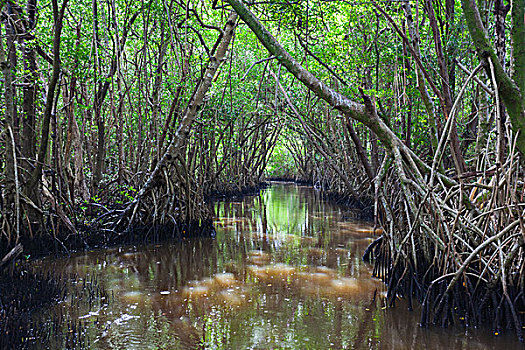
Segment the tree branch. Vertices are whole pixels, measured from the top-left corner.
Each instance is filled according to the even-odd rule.
[[[511,79],[502,66],[492,45],[489,40],[487,32],[483,25],[479,11],[475,0],[461,0],[463,10],[470,34],[479,57],[481,61],[485,63],[485,68],[488,76],[491,76],[490,66],[488,62],[489,56],[494,66],[494,72],[498,90],[508,112],[514,132],[518,133],[517,138],[516,145],[522,154],[525,154],[525,106],[524,91],[520,91],[520,87]],[[525,60],[523,53],[525,49],[519,46],[520,43],[525,43],[524,37],[518,38],[514,36],[524,31],[522,21],[521,28],[519,23],[514,27],[513,36],[516,54],[520,52],[522,57],[517,58],[516,72],[514,76],[520,84],[524,84],[523,80],[525,75],[523,64]],[[518,22],[523,20],[523,7],[516,2],[512,8],[519,7],[522,9],[513,10],[513,20],[516,15],[522,14],[521,19],[517,19]],[[517,72],[519,64],[521,66],[521,72]]]

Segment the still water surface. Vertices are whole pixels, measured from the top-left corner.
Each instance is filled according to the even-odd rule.
[[[349,220],[352,214],[321,200],[318,192],[311,188],[277,183],[257,196],[246,197],[236,202],[228,201],[216,203],[214,207],[217,236],[213,239],[197,239],[163,243],[159,245],[134,246],[83,253],[67,259],[47,259],[40,261],[36,268],[66,275],[76,274],[85,280],[95,277],[111,296],[108,305],[77,308],[79,303],[64,302],[50,312],[67,314],[85,325],[91,348],[96,349],[491,349],[495,348],[524,349],[511,334],[494,337],[489,330],[466,330],[461,327],[450,329],[423,329],[418,327],[419,312],[408,312],[401,301],[395,309],[385,309],[383,297],[385,288],[381,282],[370,277],[372,266],[362,263],[361,254],[374,237],[370,224]]]

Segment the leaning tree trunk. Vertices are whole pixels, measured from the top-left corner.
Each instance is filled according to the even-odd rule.
[[[373,104],[370,98],[363,94],[364,104],[360,104],[333,90],[317,78],[307,70],[289,54],[271,34],[260,22],[241,0],[226,0],[228,2],[256,35],[260,41],[273,56],[275,56],[282,65],[309,89],[331,106],[340,112],[347,118],[351,118],[362,123],[374,132],[385,148],[390,152],[394,151],[417,172],[430,173],[432,169],[427,165],[409,149],[379,117]],[[448,185],[455,185],[454,181],[438,172],[434,174]]]
[[[513,0],[511,8],[512,26],[511,35],[513,43],[514,71],[511,77],[506,73],[488,36],[487,31],[484,26],[475,0],[461,0],[463,10],[470,34],[479,57],[482,62],[484,62],[488,77],[494,76],[497,84],[497,90],[506,108],[510,118],[513,130],[517,135],[516,145],[520,152],[525,155],[525,7],[522,0]]]
[[[364,105],[355,102],[331,89],[296,62],[240,0],[227,0],[256,35],[263,45],[299,80],[309,89],[347,117],[363,123],[377,135],[388,152],[374,180],[378,201],[385,216],[384,225],[386,229],[381,244],[381,258],[376,265],[376,275],[388,280],[389,299],[392,304],[397,295],[405,295],[410,303],[413,296],[423,302],[422,325],[428,324],[430,314],[444,326],[453,321],[452,315],[463,305],[465,318],[478,324],[497,315],[511,320],[518,337],[522,336],[521,316],[516,313],[516,306],[521,302],[511,298],[518,292],[517,281],[525,268],[520,252],[523,246],[523,221],[525,210],[517,195],[515,183],[501,179],[515,179],[517,158],[515,152],[497,171],[489,184],[468,183],[460,185],[453,179],[443,175],[437,169],[444,154],[461,99],[469,83],[481,67],[481,64],[472,72],[461,88],[451,108],[431,165],[427,165],[406,146],[378,116],[370,98],[363,94]],[[523,128],[523,97],[518,86],[503,70],[480,24],[479,15],[472,10],[475,6],[474,0],[463,0],[468,26],[475,25],[473,38],[488,65],[490,75],[495,75],[499,91],[508,108],[516,132]],[[524,44],[523,25],[523,8],[519,8],[512,20],[521,21],[513,33],[517,52],[522,55],[515,58],[516,66],[523,70],[514,74],[514,79],[523,87]],[[499,289],[492,297],[483,316],[475,301]],[[503,219],[500,223],[491,221],[502,207],[512,215],[499,216]],[[518,144],[521,151],[525,151],[525,135],[519,135]],[[485,192],[473,200],[474,191],[478,187]],[[486,275],[491,269],[497,272],[490,276]],[[398,187],[400,192],[398,196],[392,194]]]
[[[228,47],[232,39],[236,25],[237,15],[233,10],[229,16],[223,33],[219,35],[217,42],[215,54],[211,57],[207,68],[191,99],[190,100],[181,120],[178,128],[172,140],[161,158],[158,162],[145,183],[132,202],[130,202],[116,226],[120,230],[125,222],[128,227],[133,223],[134,216],[137,211],[140,204],[151,191],[154,188],[158,185],[160,176],[163,170],[171,166],[176,166],[177,159],[182,156],[187,144],[189,134],[193,124],[198,114],[199,107],[202,105],[204,98],[212,84],[214,78],[222,61],[225,57]]]

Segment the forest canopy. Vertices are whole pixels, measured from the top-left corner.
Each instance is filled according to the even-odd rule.
[[[240,0],[209,1],[159,0],[144,1],[112,0],[77,3],[66,0],[3,0],[1,4],[0,46],[2,114],[0,146],[1,228],[2,254],[19,242],[30,244],[40,238],[51,251],[89,246],[101,233],[106,243],[133,231],[154,228],[187,235],[192,229],[212,226],[206,204],[214,196],[247,193],[269,179],[286,179],[311,184],[344,201],[369,210],[384,233],[377,248],[376,273],[389,283],[390,296],[403,295],[425,302],[436,299],[421,321],[448,324],[454,305],[460,305],[479,324],[491,318],[491,312],[503,312],[520,338],[524,316],[517,311],[524,302],[524,244],[525,62],[525,3],[521,0],[487,0],[358,1],[328,0],[244,2]],[[471,302],[485,297],[492,306],[480,313]],[[504,311],[494,311],[504,302]]]

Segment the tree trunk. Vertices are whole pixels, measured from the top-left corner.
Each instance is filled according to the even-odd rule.
[[[235,30],[237,18],[237,15],[233,10],[229,16],[224,30],[217,40],[216,50],[214,56],[210,58],[209,64],[188,105],[179,124],[177,131],[162,157],[158,162],[145,183],[134,199],[128,206],[122,215],[122,219],[117,224],[118,227],[122,222],[122,220],[128,220],[128,225],[133,222],[133,213],[142,200],[157,184],[158,178],[162,170],[171,164],[175,164],[178,158],[186,148],[188,137],[199,108],[203,102],[221,63],[225,56]]]
[[[469,31],[480,60],[485,63],[485,68],[489,77],[492,76],[491,65],[488,61],[490,60],[494,68],[494,73],[498,91],[504,103],[510,118],[513,130],[517,135],[516,145],[520,152],[525,155],[525,38],[525,9],[523,5],[523,0],[513,0],[512,13],[512,24],[511,35],[513,42],[513,53],[515,70],[511,77],[505,71],[490,41],[486,30],[482,22],[480,14],[475,0],[461,0],[463,11]]]
[[[505,56],[506,52],[505,37],[505,17],[510,9],[510,5],[504,6],[503,0],[496,0],[494,5],[495,25],[495,30],[496,36],[494,45],[495,47],[496,53],[502,66],[505,67]],[[504,162],[505,156],[505,150],[507,142],[505,135],[506,133],[505,127],[506,117],[505,107],[501,99],[499,102],[499,111],[497,126],[498,140],[497,151],[498,161],[500,164]]]
[[[64,14],[68,1],[69,0],[63,0],[61,8],[58,7],[57,0],[52,0],[53,15],[54,21],[53,56],[53,68],[51,78],[49,82],[42,124],[42,130],[41,141],[36,165],[25,190],[25,192],[31,199],[31,194],[40,181],[42,174],[43,167],[46,161],[49,137],[49,130],[54,101],[56,87],[59,79],[60,69],[60,45]]]
[[[12,127],[13,129],[15,140],[15,144],[18,145],[19,119],[18,111],[16,103],[17,95],[16,87],[13,83],[16,79],[15,73],[18,61],[18,58],[16,50],[16,44],[18,41],[18,35],[21,34],[13,23],[16,17],[20,16],[20,13],[16,13],[16,8],[8,2],[6,7],[7,7],[8,18],[6,20],[6,40],[8,52],[7,63],[12,75],[12,83],[6,86],[11,90],[10,94],[12,97],[13,105],[11,110],[13,121]]]
[[[431,0],[425,0],[427,10],[431,27],[433,32],[436,54],[440,72],[442,92],[444,101],[441,101],[444,111],[445,118],[448,119],[453,106],[452,93],[450,86],[448,67],[444,54],[441,41],[441,37]],[[457,122],[453,121],[451,126],[450,143],[451,151],[457,174],[460,175],[466,171],[466,166],[460,147],[456,126]]]
[[[15,214],[16,208],[14,207],[15,203],[15,194],[18,190],[17,186],[16,149],[13,129],[14,129],[16,111],[16,107],[13,93],[12,84],[14,76],[14,72],[12,68],[13,63],[10,59],[6,60],[9,56],[4,51],[3,36],[0,31],[0,62],[4,79],[5,99],[5,126],[4,130],[6,135],[5,140],[5,199],[7,209],[9,214]],[[9,28],[10,24],[6,22],[6,39],[8,48],[14,44],[14,33]],[[7,226],[6,231],[8,242],[14,237],[11,231]],[[12,222],[13,216],[9,216],[8,222]],[[18,232],[16,232],[16,238],[18,238]]]
[[[35,104],[37,91],[36,86],[37,77],[36,74],[37,69],[36,54],[33,43],[26,40],[24,43],[23,53],[25,74],[23,93],[23,114],[22,145],[22,152],[26,160],[24,167],[26,170],[26,174],[30,174],[33,169],[36,153],[36,115]],[[36,7],[36,0],[29,0],[27,6],[28,22],[29,30],[35,25]]]

